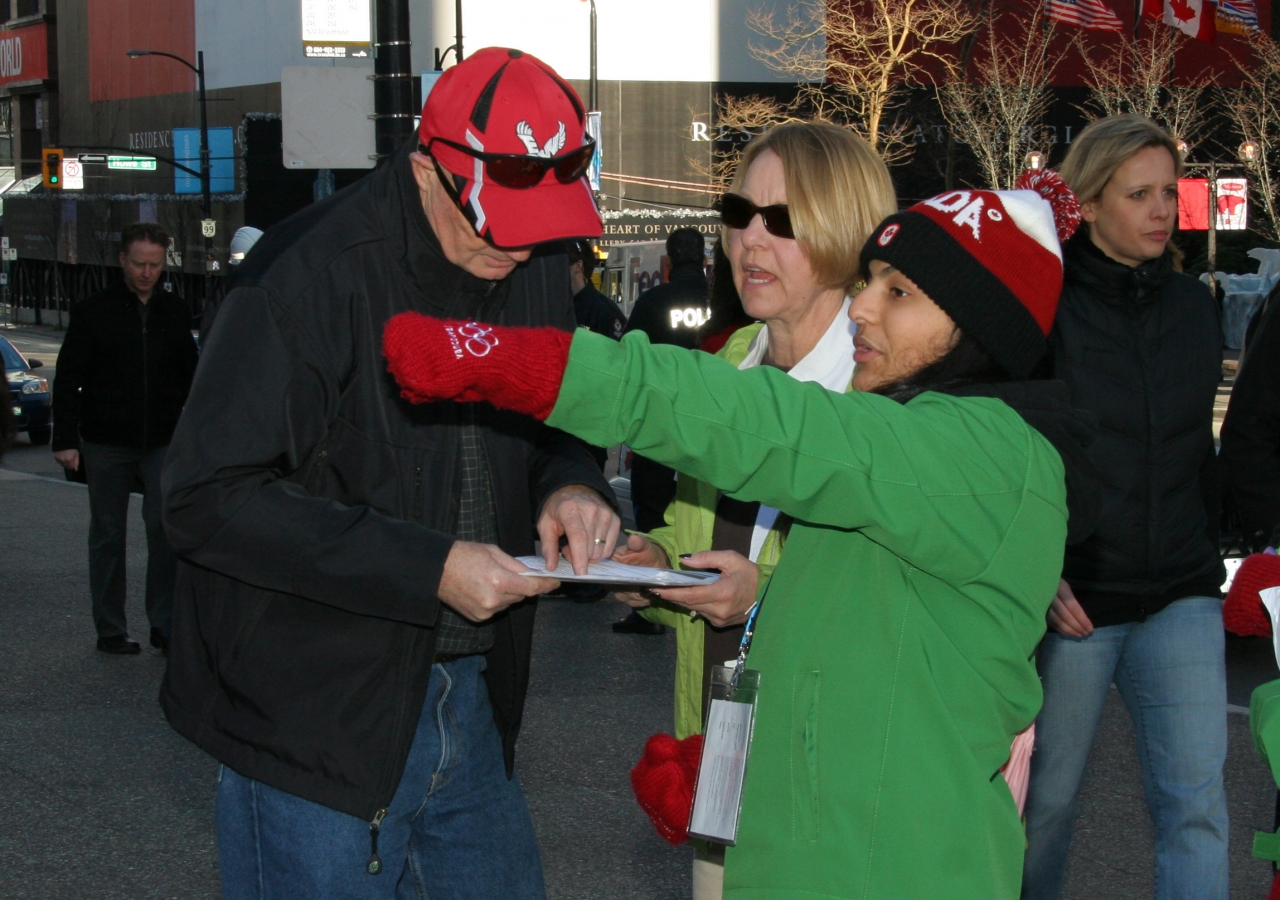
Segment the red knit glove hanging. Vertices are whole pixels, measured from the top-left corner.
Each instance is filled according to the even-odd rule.
[[[1280,556],[1259,553],[1247,556],[1237,571],[1223,605],[1223,619],[1225,629],[1239,635],[1272,636],[1270,617],[1260,598],[1259,590],[1280,586]]]
[[[496,407],[524,413],[545,421],[555,406],[567,361],[573,334],[553,328],[518,328],[466,321],[441,320],[416,313],[402,313],[392,318],[385,327],[383,342],[388,369],[401,387],[401,397],[415,404],[449,399],[461,402],[487,401]]]
[[[666,733],[651,736],[646,744],[643,756],[631,773],[632,786],[639,805],[648,815],[661,837],[675,847],[688,839],[687,829],[693,803],[694,789],[703,741],[702,735],[693,735],[679,742]]]

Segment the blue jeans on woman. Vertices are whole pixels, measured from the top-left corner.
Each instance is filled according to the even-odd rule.
[[[1146,802],[1156,830],[1155,898],[1161,900],[1226,900],[1228,894],[1228,818],[1222,772],[1227,750],[1225,652],[1220,599],[1188,596],[1142,622],[1097,628],[1086,638],[1073,638],[1049,631],[1039,649],[1038,665],[1044,688],[1044,705],[1037,721],[1026,814],[1027,846],[1022,889],[1022,900],[1056,900],[1061,893],[1073,829],[1078,793],[1110,684],[1114,681],[1134,723]]]
[[[270,787],[223,768],[217,796],[217,826],[223,897],[233,900],[546,900],[542,872],[532,821],[517,778],[507,779],[501,744],[483,676],[484,658],[477,655],[433,666],[427,694],[403,776],[381,826],[377,844],[382,871],[374,876],[365,871],[371,855],[370,823]]]

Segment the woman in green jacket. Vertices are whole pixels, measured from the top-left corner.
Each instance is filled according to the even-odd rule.
[[[856,324],[854,392],[841,394],[798,382],[767,366],[739,372],[721,360],[630,338],[618,344],[583,333],[493,328],[490,353],[480,358],[456,342],[458,324],[407,314],[389,322],[383,345],[404,397],[417,402],[462,397],[532,414],[597,444],[621,442],[740,499],[772,504],[794,519],[786,551],[759,598],[759,623],[747,663],[760,673],[759,701],[736,843],[727,853],[724,896],[743,900],[837,898],[1013,900],[1019,892],[1024,837],[1013,797],[999,773],[1014,737],[1034,720],[1042,697],[1032,658],[1059,575],[1067,529],[1063,461],[1048,439],[1007,402],[1034,392],[1010,383],[1027,376],[1043,354],[1061,283],[1060,234],[1069,230],[1067,200],[1048,183],[1037,189],[1057,199],[1053,207],[1036,192],[955,191],[917,205],[882,222],[862,250],[870,279],[849,310]],[[742,621],[748,609],[738,600],[689,605],[716,625]],[[781,229],[785,208],[762,196],[764,225]],[[707,565],[706,554],[695,554],[685,565]]]
[[[736,331],[717,355],[743,370],[764,364],[788,372],[792,377],[842,392],[849,389],[854,367],[849,348],[854,328],[848,317],[848,289],[862,277],[858,250],[878,223],[897,208],[891,178],[882,160],[864,140],[845,128],[824,123],[790,123],[770,130],[747,146],[731,194],[755,202],[767,194],[787,205],[796,236],[774,236],[757,218],[726,227],[723,241],[737,294],[746,313],[760,323]],[[749,602],[755,599],[761,569],[767,575],[776,564],[783,539],[776,509],[735,501],[705,482],[682,475],[663,527],[647,535],[634,534],[614,558],[629,564],[670,568],[684,554],[710,550],[720,551],[718,567],[732,574],[718,590],[734,582]],[[701,731],[707,664],[717,665],[736,655],[741,626],[717,630],[672,604],[656,604],[645,611],[646,617],[675,627],[678,645],[675,727],[678,740]],[[650,607],[649,596],[637,593],[618,596],[637,607]]]
[[[897,208],[892,181],[883,161],[862,138],[845,128],[825,123],[788,123],[768,131],[746,147],[724,207],[726,222],[721,241],[744,312],[760,322],[736,331],[717,355],[742,370],[764,365],[786,371],[792,378],[842,392],[849,390],[854,368],[850,347],[854,327],[848,316],[850,287],[862,278],[858,251],[876,225]],[[724,574],[717,584],[684,592],[680,597],[704,600],[735,597],[749,604],[777,563],[790,519],[771,506],[731,498],[708,482],[681,474],[663,526],[646,535],[632,534],[613,558],[630,565],[676,568],[682,555],[714,550],[710,563]],[[677,638],[675,685],[675,738],[701,733],[712,668],[736,656],[744,625],[714,626],[680,606],[639,592],[616,594],[650,620],[673,627]],[[692,900],[720,898],[724,847],[696,842]],[[787,206],[795,236],[773,235],[758,215],[739,221],[732,213],[764,199]]]

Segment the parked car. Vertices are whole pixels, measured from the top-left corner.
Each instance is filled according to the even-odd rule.
[[[32,444],[45,445],[50,442],[52,433],[51,404],[51,394],[48,379],[34,372],[44,364],[38,359],[24,359],[17,349],[6,339],[0,336],[0,358],[3,362],[13,415],[15,432],[26,432]]]

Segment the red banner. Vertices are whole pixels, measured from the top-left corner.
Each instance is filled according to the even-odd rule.
[[[48,45],[47,24],[41,23],[15,29],[0,31],[0,87],[14,83],[39,81],[48,78]]]
[[[1216,198],[1218,210],[1215,230],[1243,230],[1247,228],[1248,197],[1248,180],[1242,177],[1219,177]],[[1209,201],[1208,178],[1185,178],[1179,180],[1178,206],[1179,210],[1178,228],[1184,231],[1208,230]]]
[[[179,62],[156,56],[131,59],[126,54],[129,49],[159,50],[174,54],[196,64],[196,50],[194,0],[168,0],[158,3],[153,0],[93,0],[86,4],[88,15],[90,101],[94,102],[188,92],[196,90],[196,79],[193,72]]]

